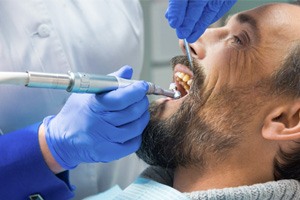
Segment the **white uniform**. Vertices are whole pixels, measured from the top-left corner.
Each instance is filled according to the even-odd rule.
[[[143,23],[142,12],[138,0],[0,0],[0,71],[30,71],[64,73],[69,71],[105,74],[112,72],[127,64],[134,68],[134,78],[138,78],[141,71],[143,52]],[[13,86],[0,85],[1,98],[0,109],[0,129],[4,134],[42,120],[45,116],[58,113],[68,96],[68,92],[42,89],[36,89]],[[117,183],[123,187],[131,182],[143,168],[141,161],[137,161],[132,155],[131,158],[123,159],[121,163],[81,165],[71,173],[71,182],[77,186],[76,199],[102,191]],[[121,173],[125,177],[116,177]]]

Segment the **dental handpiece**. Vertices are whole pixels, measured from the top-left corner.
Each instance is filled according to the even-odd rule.
[[[16,72],[0,72],[0,83],[19,84],[25,85],[26,87],[40,88],[59,89],[74,93],[102,93],[107,92],[118,89],[118,88],[127,86],[137,81],[138,80],[131,80],[120,78],[116,76],[110,75],[100,75],[83,73],[75,72],[77,73],[71,72],[67,74],[45,73],[37,72],[28,72],[24,73]],[[179,91],[170,90],[166,90],[151,82],[147,82],[149,88],[147,94],[161,95],[177,99],[181,96]]]

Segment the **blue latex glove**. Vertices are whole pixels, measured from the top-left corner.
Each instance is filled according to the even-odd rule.
[[[175,29],[177,34],[178,38],[182,39],[186,38],[189,43],[195,42],[204,32],[207,28],[209,26],[220,18],[227,12],[231,9],[231,8],[238,0],[169,0],[169,6],[167,10],[165,15],[171,27]]]
[[[46,117],[43,121],[47,143],[52,154],[56,161],[65,169],[71,169],[75,167],[80,163],[84,162],[88,163],[97,162],[107,162],[118,159],[134,152],[140,147],[141,141],[141,134],[148,122],[150,117],[148,110],[149,103],[146,94],[149,86],[143,80],[125,87],[103,94],[72,94],[60,112],[55,116]],[[124,78],[131,78],[132,74],[132,67],[126,66],[112,74]]]

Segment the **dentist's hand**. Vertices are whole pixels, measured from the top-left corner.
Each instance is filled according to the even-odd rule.
[[[202,35],[209,25],[215,22],[225,14],[238,0],[169,0],[169,6],[167,10],[165,15],[171,27],[175,29],[177,34],[178,38],[182,39],[186,38],[189,43],[193,43]]]
[[[55,116],[49,116],[43,120],[43,124],[45,132],[46,141],[53,157],[64,169],[71,169],[75,167],[80,163],[84,162],[88,163],[95,162],[107,162],[118,159],[134,152],[138,149],[141,143],[141,134],[148,122],[150,117],[148,110],[149,103],[146,94],[148,86],[145,82],[141,81],[122,88],[103,94],[96,95],[92,94],[72,94],[60,112]],[[131,67],[125,66],[113,74],[123,78],[131,78],[132,74]]]

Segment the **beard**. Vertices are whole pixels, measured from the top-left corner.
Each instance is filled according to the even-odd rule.
[[[188,166],[196,166],[199,168],[203,168],[208,165],[209,161],[212,157],[214,163],[224,160],[231,150],[238,145],[246,131],[244,125],[250,121],[256,110],[257,106],[253,104],[245,93],[245,88],[233,90],[225,86],[216,94],[212,97],[211,91],[203,92],[204,79],[205,77],[201,67],[196,65],[193,70],[194,77],[192,86],[188,96],[185,99],[178,110],[171,116],[166,119],[160,119],[160,114],[164,109],[164,104],[158,104],[152,103],[149,109],[151,117],[149,123],[143,132],[141,148],[136,152],[140,158],[150,165],[158,166],[166,168],[175,168],[179,166],[187,167]],[[173,58],[173,65],[180,63],[184,64],[189,61],[183,56]]]

